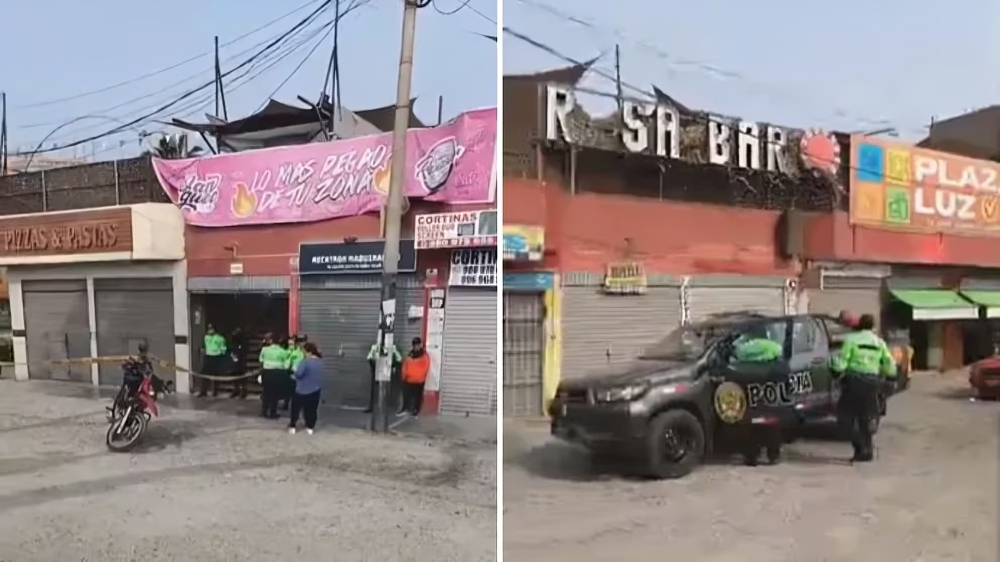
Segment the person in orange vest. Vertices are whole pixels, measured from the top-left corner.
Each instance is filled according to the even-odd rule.
[[[401,366],[403,385],[403,402],[400,413],[407,412],[414,416],[418,415],[421,410],[424,387],[431,365],[430,358],[423,346],[421,338],[417,337],[412,340],[412,349],[404,359]]]

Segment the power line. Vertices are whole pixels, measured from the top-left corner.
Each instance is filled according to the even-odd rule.
[[[47,149],[41,148],[44,143],[55,131],[42,140],[32,153],[26,165],[30,165],[31,160],[35,154],[52,152],[80,145],[106,137],[127,129],[153,116],[161,113],[173,107],[179,103],[191,97],[200,91],[213,86],[215,82],[214,79],[194,89],[163,105],[151,113],[103,133],[60,146]],[[224,78],[249,65],[266,53],[270,51],[283,40],[300,32],[302,27],[306,25],[315,17],[329,7],[333,0],[325,0],[322,4],[308,16],[299,22],[280,37],[270,43],[261,50],[234,68],[222,74]]]
[[[299,71],[331,34],[336,27],[335,25],[325,31],[320,40],[316,42],[299,63],[293,69],[289,75],[283,80],[279,84],[270,95],[268,95],[259,107],[255,111],[255,113],[261,110],[267,103],[267,101],[274,97]]]
[[[502,31],[522,40],[527,40],[529,44],[556,56],[569,63],[578,65],[585,64],[558,52],[554,48],[504,27]],[[924,182],[914,182],[911,178],[891,176],[887,174],[882,170],[863,168],[852,163],[845,168],[850,171],[882,174],[886,182],[907,182],[911,185],[918,187],[925,185]],[[709,125],[720,122],[707,112],[699,111],[688,117],[691,119]],[[578,87],[573,90],[613,99],[619,98],[616,93]],[[741,134],[758,142],[762,142],[766,145],[776,145],[780,142],[764,137],[743,132]],[[832,159],[823,158],[813,154],[812,158],[825,163],[832,164],[837,163],[841,166],[845,166],[843,159],[839,161]]]
[[[57,129],[61,130],[64,126],[87,119],[102,119],[106,121],[112,121],[118,124],[122,124],[131,116],[147,112],[157,107],[163,101],[156,101],[152,104],[147,104],[116,117],[105,115],[119,106],[105,109],[102,113],[93,113],[73,119],[68,122],[57,123]],[[260,66],[272,61],[277,62],[284,59],[289,53],[298,50],[303,42],[296,43],[287,49],[289,42],[284,42],[249,66],[247,71],[233,78],[231,84],[246,76]],[[179,117],[186,116],[185,111],[189,113],[207,106],[212,99],[212,95],[207,95],[175,109]],[[75,136],[94,128],[94,126],[89,126],[68,132],[56,138],[63,138],[67,136]],[[315,37],[316,31],[321,31],[323,26],[319,30],[315,30],[306,40]],[[250,82],[266,70],[266,69],[250,78]],[[51,131],[47,136],[46,140],[50,140],[54,137]],[[231,87],[229,91],[233,91],[237,88]],[[282,49],[286,50],[282,54]]]
[[[16,106],[15,109],[27,109],[47,106],[79,99],[110,91],[142,81],[171,71],[201,59],[214,53],[206,52],[192,57],[162,69],[145,74],[128,80],[87,92],[25,105]],[[310,0],[309,2],[266,23],[222,45],[223,47],[232,45],[269,27],[322,0]]]
[[[792,92],[786,88],[775,87],[775,85],[757,81],[742,73],[731,70],[706,62],[676,57],[664,51],[655,45],[635,37],[609,25],[603,25],[617,40],[628,42],[666,62],[670,66],[677,68],[691,68],[718,78],[740,81],[772,92],[784,89],[798,97],[802,96],[802,92]],[[589,30],[593,33],[601,34],[602,26],[589,20],[552,6],[539,0],[517,0],[522,4],[545,12],[562,20],[571,22]],[[871,119],[863,117],[851,117],[845,109],[835,107],[832,113],[833,117],[851,119],[868,127],[882,127],[892,125],[887,119]]]
[[[469,7],[471,0],[462,0],[462,3],[457,7],[450,11],[442,9],[438,7],[438,0],[433,0],[432,3],[433,8],[440,14],[448,16],[453,15],[457,13],[463,9]]]
[[[485,14],[472,5],[470,0],[465,0],[456,8],[450,11],[442,9],[438,7],[438,0],[432,0],[432,6],[439,14],[447,16],[454,15],[463,9],[467,9],[478,15],[494,25],[498,25],[495,19]]]
[[[230,62],[241,58],[267,44],[271,43],[276,39],[283,37],[285,33],[279,33],[261,41],[227,58],[222,62]],[[144,94],[116,104],[112,106],[99,109],[90,113],[107,114],[138,102],[148,102],[150,95]],[[164,93],[198,79],[202,77],[208,70],[204,70],[188,76],[170,85],[156,89],[160,93]],[[49,121],[21,126],[22,129],[29,129],[55,126],[61,122],[55,121]],[[157,106],[159,102],[144,105],[127,113],[121,117],[139,114]],[[282,42],[278,47],[286,43]]]

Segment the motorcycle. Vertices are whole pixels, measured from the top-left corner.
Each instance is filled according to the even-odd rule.
[[[131,450],[138,444],[151,419],[158,416],[157,399],[160,394],[168,394],[173,392],[173,382],[163,381],[137,361],[131,360],[124,367],[126,374],[125,380],[111,407],[107,408],[110,425],[106,435],[106,445],[113,452],[125,452]],[[134,384],[138,380],[138,385]]]

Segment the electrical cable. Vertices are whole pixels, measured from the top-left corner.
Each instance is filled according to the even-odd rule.
[[[150,114],[133,120],[127,123],[103,133],[60,146],[47,149],[41,148],[45,141],[58,130],[58,128],[43,139],[29,157],[26,167],[30,165],[32,159],[35,154],[52,152],[77,146],[103,138],[127,129],[154,115],[161,113],[188,99],[200,91],[212,87],[215,83],[214,79],[207,82],[200,87],[183,94],[176,99],[163,105]],[[302,27],[308,24],[315,16],[328,8],[333,0],[324,0],[322,4],[308,16],[300,21],[279,38],[269,44],[260,51],[234,68],[222,74],[222,78],[226,77],[251,64],[261,56],[272,49],[283,39],[293,35],[300,31]]]
[[[442,15],[448,16],[453,15],[457,13],[463,9],[469,7],[471,0],[462,0],[462,3],[457,7],[450,11],[444,10],[438,7],[438,0],[432,0],[431,4],[438,13]]]
[[[114,118],[105,114],[114,108],[107,108],[99,113],[93,113],[58,124],[57,128],[61,128],[84,119],[95,119],[99,118],[108,121],[112,121],[119,124],[125,123],[125,120],[134,115],[145,113],[161,104],[162,100],[139,107]],[[281,49],[286,47],[288,43],[283,43],[256,61],[248,68],[248,72],[253,70],[275,58],[283,59]],[[193,102],[177,108],[177,113],[180,118],[185,111],[191,114],[190,108],[197,106],[205,108],[215,95],[210,92]],[[77,136],[94,128],[97,124],[66,132],[60,137]],[[290,47],[295,51],[302,43]],[[47,140],[51,140],[53,136],[50,131]],[[313,35],[306,38],[309,39],[315,36],[315,30]],[[241,79],[246,73],[236,77]],[[143,122],[134,126],[141,126]]]
[[[797,97],[801,97],[803,93],[757,81],[744,74],[701,61],[678,58],[647,42],[625,33],[620,29],[607,25],[603,25],[618,40],[626,41],[664,61],[671,67],[695,69],[715,77],[739,81],[763,90],[768,90],[772,93],[782,90]],[[517,0],[522,4],[547,13],[561,20],[568,21],[601,35],[601,25],[545,3],[539,0]],[[847,111],[835,107],[832,113],[833,117],[850,119],[867,127],[882,127],[891,126],[891,121],[883,119],[873,119],[861,117],[851,117]]]
[[[897,177],[886,174],[881,170],[873,170],[861,167],[854,164],[846,165],[843,160],[824,158],[817,155],[811,155],[815,160],[830,164],[838,163],[841,167],[850,171],[882,174],[885,182],[905,182],[918,187],[929,184],[915,182],[910,178]],[[529,44],[556,56],[571,64],[584,64],[560,53],[553,48],[529,37]],[[709,125],[717,122],[710,113],[700,111],[689,118],[693,120]],[[618,99],[617,93],[605,92],[599,90],[579,88],[574,88],[574,90],[611,99]],[[741,133],[745,136],[765,145],[776,145],[780,143],[761,136],[747,133]],[[504,27],[504,32],[509,34],[519,39],[527,37]]]
[[[69,96],[24,105],[16,106],[17,109],[24,109],[42,107],[75,100],[106,92],[139,82],[171,71],[215,53],[209,52],[197,55],[167,67],[121,82],[94,90]],[[267,28],[322,0],[311,0],[305,4],[270,21],[220,46],[221,47],[230,46]]]
[[[279,84],[270,95],[267,96],[264,101],[253,113],[259,112],[267,103],[271,99],[300,71],[305,64],[337,27],[335,24],[332,28],[326,30],[320,39],[306,54],[300,62],[296,65],[288,76],[283,80]]]
[[[107,114],[138,102],[148,102],[150,95],[144,94],[139,96],[116,104],[112,106],[99,109],[89,113]],[[282,36],[284,33],[279,33],[263,40],[225,59],[224,63],[239,59]],[[188,76],[170,85],[156,89],[161,94],[167,92],[185,84],[201,78],[208,71],[204,70]],[[48,121],[21,126],[20,129],[28,129],[57,126],[60,122]],[[147,104],[120,117],[138,114],[157,106],[159,102],[155,102],[151,105]]]

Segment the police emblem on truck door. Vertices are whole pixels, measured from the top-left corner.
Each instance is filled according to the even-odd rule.
[[[813,389],[812,377],[809,372],[790,373],[787,380],[779,382],[753,383],[747,385],[747,399],[751,408],[761,405],[766,406],[790,406],[796,403],[799,397],[810,393]]]
[[[736,423],[744,417],[747,407],[747,398],[742,388],[737,384],[733,382],[724,382],[718,386],[715,392],[713,401],[716,413],[722,422],[729,424]]]

